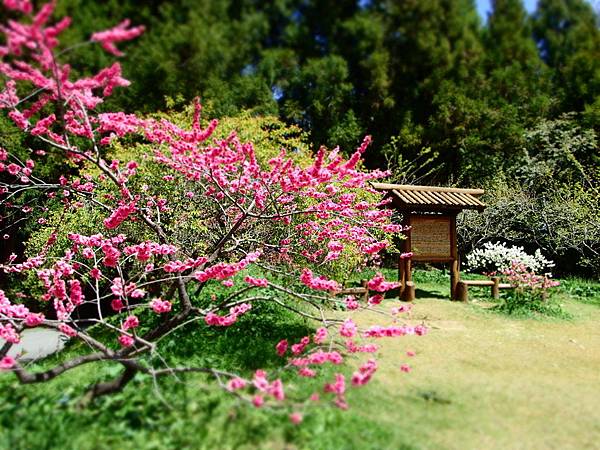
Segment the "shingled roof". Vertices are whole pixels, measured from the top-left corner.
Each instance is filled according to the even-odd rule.
[[[410,185],[406,185],[383,183],[371,183],[376,190],[385,191],[393,196],[395,206],[414,209],[443,210],[453,209],[451,210],[473,209],[482,210],[487,206],[476,197],[483,195],[485,190],[479,189],[470,189],[443,187]]]

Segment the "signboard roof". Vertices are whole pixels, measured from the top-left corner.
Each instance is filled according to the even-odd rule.
[[[372,186],[377,190],[385,191],[394,196],[395,203],[408,208],[416,207],[420,209],[443,210],[453,209],[457,210],[466,209],[476,209],[481,210],[485,208],[485,204],[477,198],[485,192],[481,189],[466,189],[445,187],[406,185],[383,183],[372,183]]]

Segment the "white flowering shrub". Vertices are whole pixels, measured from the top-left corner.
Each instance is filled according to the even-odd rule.
[[[546,259],[538,248],[532,256],[525,252],[523,247],[519,247],[515,246],[507,247],[505,243],[495,242],[497,243],[486,242],[481,249],[476,249],[466,256],[467,265],[471,271],[482,271],[486,273],[502,272],[510,269],[514,263],[521,264],[534,273],[541,273],[547,269],[554,267],[553,261]]]

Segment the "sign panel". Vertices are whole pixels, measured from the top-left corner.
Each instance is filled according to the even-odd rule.
[[[441,259],[451,259],[453,255],[452,248],[452,236],[453,234],[451,218],[446,216],[412,216],[410,219],[411,230],[410,234],[411,244],[411,251],[414,253],[413,260],[422,261]]]

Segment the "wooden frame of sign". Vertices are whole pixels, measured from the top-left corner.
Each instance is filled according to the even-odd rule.
[[[460,276],[459,269],[459,258],[457,246],[456,225],[456,214],[435,214],[411,213],[405,215],[402,222],[403,226],[410,228],[405,233],[406,237],[401,244],[403,253],[413,253],[411,258],[398,257],[398,275],[400,283],[400,299],[407,301],[414,301],[414,283],[412,283],[412,262],[449,263],[451,272],[451,291],[453,299]]]

